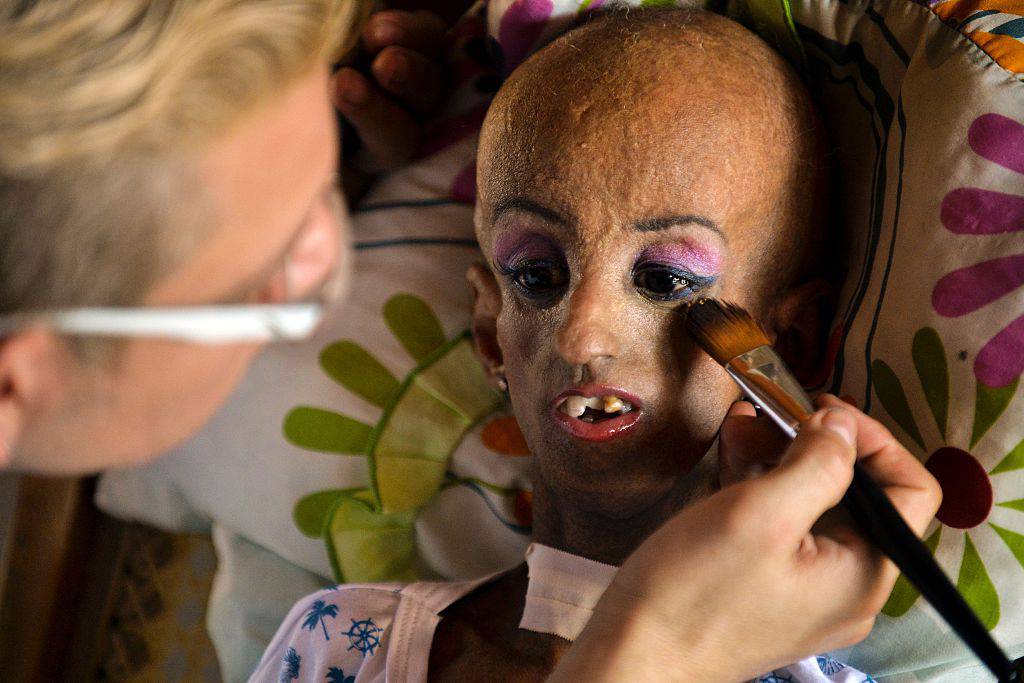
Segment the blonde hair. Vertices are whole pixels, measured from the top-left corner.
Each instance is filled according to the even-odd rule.
[[[351,45],[370,6],[366,0],[20,0],[0,5],[0,216],[0,313],[70,305],[113,305],[134,302],[180,253],[184,238],[202,221],[203,202],[188,166],[190,152],[219,136],[244,114],[320,62],[332,61]]]

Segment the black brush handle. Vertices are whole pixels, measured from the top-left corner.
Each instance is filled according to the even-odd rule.
[[[912,530],[875,481],[857,461],[854,467],[853,481],[843,498],[843,504],[862,528],[868,538],[891,559],[928,602],[932,605],[1001,683],[1021,682],[1020,669],[1011,662],[937,563],[928,549]]]
[[[892,560],[901,571],[1001,683],[1024,683],[1024,658],[1011,662],[943,571],[925,545],[910,528],[885,494],[858,461],[854,463],[853,481],[841,500],[870,541]],[[758,406],[791,438],[796,438],[800,426],[814,411],[812,402],[776,351],[767,345],[752,347],[722,365],[751,401]],[[749,327],[758,327],[745,311],[734,306],[710,315],[709,325],[687,318],[687,329],[714,358],[720,359],[719,347],[703,338],[705,325],[717,330],[722,317],[731,318],[731,323],[738,322],[744,343],[748,341]],[[723,306],[712,300],[711,304],[698,302],[690,313]]]

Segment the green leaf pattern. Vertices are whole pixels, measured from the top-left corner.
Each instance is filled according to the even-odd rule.
[[[299,407],[294,409],[286,416],[284,424],[284,433],[289,442],[300,447],[316,451],[353,455],[363,454],[372,431],[369,425],[332,411],[311,407]]]
[[[411,294],[399,294],[387,300],[382,311],[386,324],[417,365],[401,382],[364,348],[346,339],[327,346],[320,355],[321,368],[339,385],[384,411],[374,427],[326,409],[304,406],[293,409],[284,420],[284,434],[291,443],[310,450],[366,456],[371,486],[365,489],[333,489],[314,492],[297,501],[293,514],[296,525],[303,534],[324,539],[337,581],[400,581],[412,579],[415,550],[414,523],[418,510],[436,495],[443,483],[450,456],[470,428],[501,405],[502,396],[489,387],[485,371],[475,355],[468,332],[447,341],[437,316],[423,300]]]
[[[983,562],[968,533],[963,536],[965,542],[959,576],[957,582],[957,588],[985,626],[990,630],[996,626],[1000,617],[1000,607],[997,593]]]
[[[916,371],[927,402],[943,439],[945,441],[948,414],[949,396],[949,375],[945,351],[938,333],[933,328],[927,327],[918,331],[913,338],[912,355]]]
[[[901,617],[909,611],[920,595],[916,587],[901,573],[888,600],[882,610],[883,614],[895,618]],[[942,526],[940,525],[925,541],[926,546],[934,554],[941,536]]]
[[[400,383],[380,362],[359,345],[349,341],[340,341],[325,348],[320,355],[320,363],[325,372],[340,385],[375,406],[384,408],[400,389]]]
[[[881,360],[875,360],[872,364],[872,379],[875,392],[883,406],[889,414],[901,428],[922,450],[926,450],[925,444],[914,418],[904,390],[898,377],[888,364]]]
[[[1019,377],[1006,387],[991,388],[980,382],[977,383],[974,422],[971,439],[971,449],[975,446],[1004,411],[1014,396],[1019,382]]]

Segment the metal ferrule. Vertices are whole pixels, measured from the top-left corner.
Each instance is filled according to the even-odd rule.
[[[801,419],[815,411],[809,397],[781,358],[771,346],[763,345],[738,356],[727,363],[725,368],[749,398],[771,417],[788,436],[794,438],[798,432]],[[805,414],[799,415],[800,409]]]

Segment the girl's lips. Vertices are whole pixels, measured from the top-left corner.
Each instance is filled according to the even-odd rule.
[[[588,441],[597,442],[607,441],[626,434],[638,423],[642,412],[642,402],[636,396],[617,388],[604,385],[591,384],[562,392],[552,401],[551,414],[556,423],[572,436]],[[618,416],[591,423],[573,417],[562,412],[559,407],[566,397],[574,395],[592,397],[616,396],[632,405],[632,409]]]

